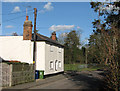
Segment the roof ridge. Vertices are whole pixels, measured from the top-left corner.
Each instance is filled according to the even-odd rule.
[[[48,37],[38,33],[35,33],[39,35],[40,35],[49,39],[52,39]]]
[[[40,38],[41,37],[46,40],[43,35],[36,33],[36,36],[37,34]]]
[[[38,33],[36,33],[37,37],[38,35],[37,40],[42,40],[51,42],[59,45],[63,46],[63,45],[54,40],[53,40],[50,38],[46,36],[42,35]]]

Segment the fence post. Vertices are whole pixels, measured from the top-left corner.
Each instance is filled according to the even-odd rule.
[[[10,74],[9,79],[10,77],[9,86],[12,86],[12,69],[13,65],[11,63],[10,65],[10,69],[9,70]]]
[[[3,84],[2,79],[2,63],[0,63],[0,90],[2,87],[2,82]]]

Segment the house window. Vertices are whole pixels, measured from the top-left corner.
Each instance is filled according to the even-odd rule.
[[[53,61],[51,61],[50,64],[50,69],[53,69]]]
[[[59,69],[61,66],[61,61],[59,61],[58,63]]]
[[[50,45],[50,51],[53,52],[53,47],[54,46]]]
[[[59,53],[63,52],[62,51],[62,48],[59,48]]]

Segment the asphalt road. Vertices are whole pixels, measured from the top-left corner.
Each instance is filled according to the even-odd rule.
[[[103,72],[101,71],[88,71],[76,72],[71,71],[67,72],[63,73],[65,74],[54,75],[56,76],[51,76],[41,80],[39,80],[36,82],[27,83],[14,86],[13,86],[9,88],[3,89],[3,91],[11,90],[12,91],[17,91],[18,88],[19,90],[20,91],[27,91],[32,90],[34,91],[36,89],[78,89],[82,90],[86,89],[85,90],[98,91],[100,90],[101,91],[102,88],[102,91],[104,86],[103,83],[103,77],[104,79]]]
[[[30,89],[92,89],[97,90],[102,89],[102,82],[103,76],[101,74],[103,73],[100,71],[96,71],[88,72],[90,71],[87,71],[83,72],[69,72],[63,75],[62,76],[62,77],[58,79],[56,77],[56,81],[50,82],[42,85],[36,86],[29,88]]]

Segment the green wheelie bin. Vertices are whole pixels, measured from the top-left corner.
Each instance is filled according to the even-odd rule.
[[[39,72],[39,79],[44,79],[44,72],[45,71],[41,70]]]

